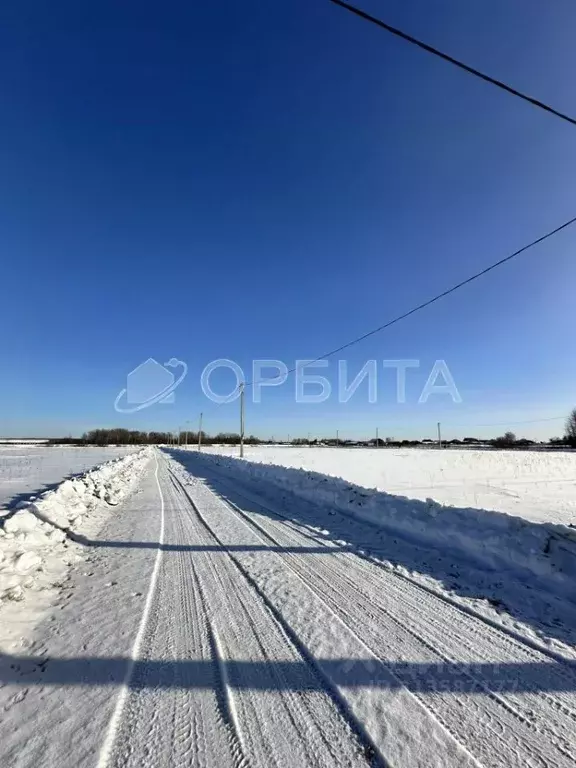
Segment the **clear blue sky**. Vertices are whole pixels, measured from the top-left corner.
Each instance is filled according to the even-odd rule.
[[[216,407],[205,400],[198,385],[201,369],[214,358],[231,357],[248,370],[252,358],[310,359],[370,329],[526,243],[576,214],[576,129],[438,61],[323,0],[190,2],[4,2],[0,30],[0,231],[2,318],[1,435],[75,434],[92,427],[172,428],[204,409],[207,430],[236,429],[237,405]],[[397,437],[431,433],[438,418],[456,435],[483,433],[472,425],[558,416],[575,404],[574,303],[576,231],[570,231],[434,306],[347,352],[351,370],[369,359],[419,358],[421,369],[408,375],[408,403],[395,404],[393,373],[382,374],[379,403],[369,406],[360,391],[345,407],[333,399],[320,406],[294,405],[292,385],[264,393],[262,406],[249,405],[247,430],[261,435],[373,433],[374,426]],[[575,116],[576,6],[572,0],[433,0],[365,0],[362,7]],[[160,404],[131,415],[116,414],[112,405],[130,370],[150,356],[163,363],[175,355],[191,368],[172,405]],[[459,406],[439,395],[418,406],[418,395],[435,358],[446,359],[464,401]],[[519,433],[537,436],[562,432],[561,421],[516,428]]]

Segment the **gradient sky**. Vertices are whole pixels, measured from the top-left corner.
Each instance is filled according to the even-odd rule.
[[[237,404],[217,407],[202,397],[199,373],[213,358],[233,358],[249,373],[252,358],[280,358],[292,367],[296,359],[314,358],[397,315],[576,215],[576,129],[390,36],[325,0],[188,2],[45,2],[22,0],[2,4],[0,31],[0,230],[3,369],[0,378],[0,435],[77,434],[92,427],[116,425],[142,429],[173,428],[204,410],[207,431],[237,429]],[[505,431],[476,426],[557,417],[575,405],[574,304],[576,230],[570,230],[452,296],[344,353],[352,372],[369,359],[420,359],[421,368],[408,374],[407,403],[396,404],[394,374],[380,370],[379,403],[368,405],[365,387],[345,406],[333,398],[320,406],[295,405],[293,382],[263,395],[262,405],[248,404],[247,430],[259,435],[334,434],[357,436],[374,433],[403,437],[432,435],[440,419],[448,437]],[[362,8],[575,116],[576,6],[572,0],[387,0],[364,0]],[[130,370],[148,358],[186,360],[190,370],[172,405],[159,404],[131,415],[116,414],[112,405]],[[440,394],[419,405],[418,397],[435,359],[445,359],[463,398],[461,405]],[[536,437],[562,433],[562,421],[513,426],[518,433]],[[328,373],[336,384],[336,362]]]

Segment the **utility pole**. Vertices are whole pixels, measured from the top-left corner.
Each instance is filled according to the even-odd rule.
[[[202,432],[202,428],[203,414],[201,411],[199,419],[198,444],[198,451],[201,452]]]
[[[245,385],[243,381],[240,386],[240,457],[243,458],[244,454],[244,436],[245,414],[245,391],[244,393]]]
[[[438,438],[438,442],[439,448],[442,448],[441,429],[441,424],[439,421],[437,424]]]
[[[339,438],[339,430],[336,430],[336,443],[337,447],[338,447],[340,443]]]

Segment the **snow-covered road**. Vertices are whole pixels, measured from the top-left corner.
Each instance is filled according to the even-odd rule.
[[[104,767],[220,766],[394,766],[398,768],[474,766],[559,768],[576,765],[576,669],[572,662],[510,622],[501,625],[412,575],[369,557],[354,544],[288,510],[280,494],[275,504],[258,484],[247,487],[195,455],[156,453],[140,489],[94,540],[86,541],[87,561],[72,574],[49,620],[0,662],[0,692],[0,761],[15,768],[91,766]]]

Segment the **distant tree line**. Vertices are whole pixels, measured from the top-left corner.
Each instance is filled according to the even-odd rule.
[[[154,431],[148,432],[118,428],[97,429],[84,433],[81,438],[74,438],[70,437],[51,439],[50,444],[67,445],[96,445],[100,446],[113,445],[157,445],[164,444],[197,445],[199,433],[190,431],[177,433],[161,432]],[[219,433],[213,437],[202,430],[202,444],[239,444],[241,435],[231,432]],[[244,438],[244,444],[257,444],[264,442],[251,435]]]
[[[50,440],[50,444],[65,445],[158,445],[162,444],[197,445],[199,433],[192,431],[174,433],[153,431],[148,432],[118,428],[97,429],[84,433],[81,438],[64,437]],[[371,439],[362,441],[328,439],[294,438],[289,444],[296,446],[334,446],[351,447],[355,446],[376,447],[406,447],[433,446],[436,441],[430,439],[418,440]],[[444,445],[456,446],[489,445],[499,449],[529,447],[538,443],[525,438],[519,438],[512,432],[507,432],[503,435],[492,439],[468,437],[443,441]],[[565,446],[576,448],[576,408],[574,408],[567,419],[564,437],[553,437],[548,441],[549,445],[560,447]],[[209,445],[213,444],[236,445],[240,443],[240,434],[232,432],[221,432],[213,436],[202,431],[202,444]],[[263,440],[251,435],[243,439],[246,445],[268,444],[275,443],[274,439]]]

